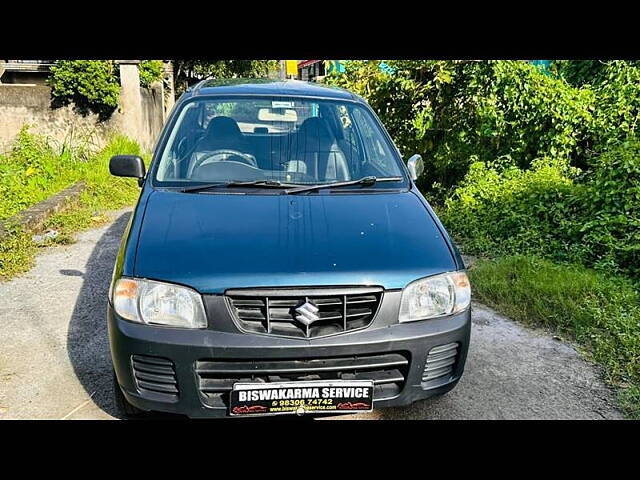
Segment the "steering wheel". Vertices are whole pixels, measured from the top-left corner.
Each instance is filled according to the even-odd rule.
[[[204,155],[196,160],[191,169],[192,172],[203,164],[212,157],[222,155],[231,156],[239,158],[243,163],[255,168],[257,168],[257,163],[255,159],[252,155],[235,150],[229,149],[220,149],[214,151],[202,154]],[[225,158],[220,160],[213,160],[216,161],[229,161]],[[236,161],[235,159],[231,161]]]

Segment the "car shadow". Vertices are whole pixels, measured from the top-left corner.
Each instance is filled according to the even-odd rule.
[[[107,295],[113,267],[119,250],[120,240],[129,220],[131,213],[127,212],[118,217],[97,242],[85,267],[82,286],[78,295],[67,334],[67,351],[75,373],[88,395],[92,396],[93,402],[109,415],[118,418],[120,414],[115,404],[112,391],[112,365],[110,355],[106,319]]]
[[[116,418],[122,418],[122,414],[116,406],[113,394],[112,365],[109,347],[108,333],[106,321],[107,297],[112,272],[119,248],[121,239],[130,217],[131,213],[127,212],[119,216],[111,225],[96,244],[86,265],[84,273],[73,271],[60,272],[66,275],[83,276],[83,282],[72,315],[67,335],[67,351],[75,373],[81,384],[97,406],[109,415]],[[162,418],[180,418],[180,416],[162,415]],[[155,418],[161,415],[152,414],[148,417]]]

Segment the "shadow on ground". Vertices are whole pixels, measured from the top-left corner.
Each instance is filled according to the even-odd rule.
[[[112,389],[112,367],[108,342],[107,324],[105,316],[107,305],[107,295],[113,267],[117,256],[120,240],[130,218],[131,213],[125,213],[116,219],[96,244],[85,267],[84,280],[74,308],[67,336],[67,351],[76,375],[88,394],[99,407],[111,416],[118,417],[119,413],[113,400]]]
[[[85,268],[84,280],[74,308],[67,336],[67,351],[76,376],[96,404],[110,415],[118,418],[119,414],[113,400],[112,387],[112,366],[109,349],[106,319],[107,297],[112,271],[117,255],[121,238],[131,214],[126,212],[115,221],[102,236],[95,246]]]

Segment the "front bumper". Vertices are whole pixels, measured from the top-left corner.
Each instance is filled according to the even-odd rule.
[[[374,400],[374,408],[405,405],[446,392],[455,386],[463,373],[470,337],[470,309],[448,317],[402,324],[397,324],[387,313],[395,310],[381,310],[372,324],[366,329],[333,336],[310,339],[289,338],[243,333],[232,328],[223,331],[210,329],[196,330],[149,326],[122,320],[109,305],[107,315],[112,358],[118,382],[127,400],[139,409],[183,414],[193,418],[222,417],[229,415],[226,405],[212,405],[201,392],[196,366],[201,359],[234,360],[318,359],[391,353],[398,351],[409,359],[402,389],[393,396]],[[179,393],[173,397],[162,395],[140,388],[132,369],[132,356],[161,357],[173,361]],[[450,375],[427,381],[422,380],[428,352],[433,348],[452,343],[458,343],[458,353]],[[386,296],[388,301],[399,300],[391,291]]]

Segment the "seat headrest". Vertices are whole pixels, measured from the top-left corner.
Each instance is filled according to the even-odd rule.
[[[333,138],[327,126],[325,121],[318,117],[310,117],[305,120],[300,126],[298,130],[298,134],[307,135],[311,137],[326,137]]]
[[[318,117],[312,117],[305,120],[300,126],[297,133],[298,141],[299,146],[304,147],[308,152],[309,150],[318,151],[331,150],[336,144],[335,138],[330,131],[325,121]]]
[[[237,123],[234,119],[224,116],[216,116],[211,119],[207,127],[207,134],[212,133],[219,135],[233,135],[242,134]]]
[[[222,116],[218,116],[212,118],[209,122],[204,136],[201,142],[201,147],[214,147],[218,148],[222,142],[242,142],[244,138],[236,121],[230,117]],[[233,148],[233,144],[231,144],[226,148]]]

